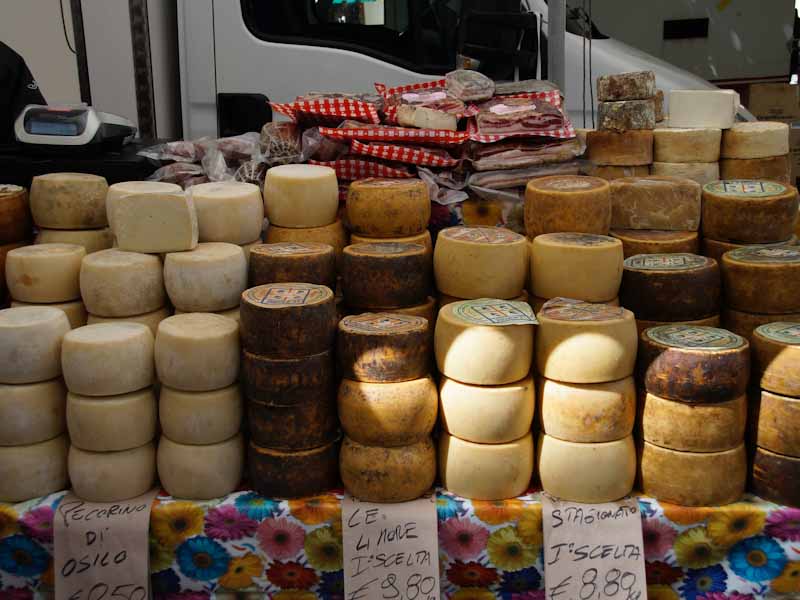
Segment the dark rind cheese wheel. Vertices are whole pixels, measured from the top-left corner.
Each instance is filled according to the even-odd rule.
[[[28,200],[28,195],[26,190],[20,186],[0,184],[0,246],[19,242],[30,238],[32,233],[32,222]]]
[[[800,323],[778,321],[762,325],[753,330],[751,341],[753,360],[754,384],[760,384],[761,388],[780,395],[794,397],[800,397]],[[760,377],[760,382],[755,378]]]
[[[365,313],[346,317],[338,325],[337,354],[343,377],[354,380],[377,383],[388,383],[406,381],[423,377],[428,373],[431,358],[430,333],[431,326],[425,318],[391,313]]]
[[[248,405],[248,419],[250,435],[254,443],[260,446],[283,450],[302,450],[320,447],[335,441],[338,436],[338,423],[335,398],[331,395],[324,398],[310,396],[291,405],[278,405],[249,400]]]
[[[789,239],[793,234],[798,211],[798,196],[796,188],[774,181],[750,180],[727,180],[709,183],[703,186],[703,203],[702,226],[703,236],[716,240],[735,241],[747,243],[773,243]]]
[[[701,242],[702,251],[699,253],[710,258],[714,258],[720,264],[722,256],[726,252],[740,248],[751,246],[753,244],[746,244],[716,240],[708,238],[703,238]],[[761,245],[772,246],[791,245],[789,246],[797,245],[798,241],[797,236],[793,235],[787,240],[778,243],[770,244],[758,244]]]
[[[274,358],[298,358],[324,352],[334,346],[336,326],[338,322],[333,291],[325,286],[305,283],[274,283],[250,288],[242,293],[240,311],[242,348],[249,352]]]
[[[791,182],[791,163],[788,155],[783,155],[763,158],[741,159],[722,158],[719,162],[720,176],[722,180],[731,179],[765,179],[787,184]]]
[[[610,185],[606,180],[595,177],[572,175],[557,175],[530,180],[526,187],[524,216],[527,235],[532,238],[542,234],[565,232],[585,233],[606,235],[610,227],[611,217],[611,208]]]
[[[757,433],[756,442],[758,446],[774,452],[790,456],[800,457],[800,399],[779,395],[766,390],[761,390],[758,402],[758,416],[756,428]]]
[[[251,250],[249,265],[249,282],[251,286],[284,282],[301,282],[327,286],[334,290],[336,282],[335,254],[332,245],[314,242],[283,242],[272,244],[264,244],[256,246]]]
[[[722,327],[731,331],[747,339],[752,345],[752,335],[754,330],[758,327],[765,324],[775,322],[787,322],[800,323],[800,312],[796,313],[780,314],[772,314],[750,313],[724,308],[721,314]]]
[[[345,302],[351,306],[372,309],[388,309],[416,305],[424,303],[431,288],[432,276],[431,258],[422,244],[386,242],[352,244],[344,249],[343,262],[342,283]]]
[[[649,328],[665,325],[688,325],[714,327],[720,327],[721,322],[719,313],[702,319],[675,321],[660,321],[640,319],[636,319],[637,335],[641,336],[642,332]]]
[[[745,394],[749,378],[750,366],[749,342],[745,339],[724,329],[684,325],[666,325],[645,330],[640,337],[638,363],[639,380],[648,392],[662,398],[691,403],[708,403],[728,401]]]
[[[638,254],[698,253],[699,245],[699,234],[695,231],[636,230],[630,229],[612,229],[608,234],[618,239],[623,243],[623,250],[625,259]]]
[[[793,457],[772,452],[763,448],[757,447],[753,461],[753,492],[764,499],[782,505],[800,507],[800,457]]]
[[[248,449],[249,483],[259,494],[268,498],[296,498],[317,495],[335,488],[339,486],[339,467],[338,463],[339,445],[338,440],[325,446],[308,450],[294,451],[283,451],[261,447],[251,442]]]
[[[649,130],[631,130],[626,132],[604,131],[588,131],[586,139],[587,143],[586,158],[594,164],[607,166],[631,166],[650,165],[653,161],[653,132]]]
[[[421,180],[369,178],[355,181],[349,185],[346,205],[348,220],[351,231],[361,235],[376,238],[388,238],[409,236],[421,233],[427,228],[431,212],[430,196],[427,185]]]
[[[716,261],[699,255],[684,253],[669,254],[648,254],[636,255],[625,259],[621,286],[619,293],[621,305],[630,310],[639,318],[658,321],[675,321],[696,320],[718,313],[720,308],[720,272]]]
[[[333,353],[329,351],[296,359],[272,359],[245,351],[242,354],[242,369],[241,376],[245,398],[254,401],[283,406],[290,406],[312,399],[318,402],[323,402],[335,396],[336,377]]]
[[[800,246],[749,246],[724,253],[721,264],[725,306],[745,312],[769,314],[782,314],[800,312]]]

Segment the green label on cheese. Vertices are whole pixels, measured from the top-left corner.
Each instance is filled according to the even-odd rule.
[[[589,247],[615,245],[619,242],[614,238],[608,236],[583,233],[555,233],[553,234],[547,234],[550,239],[563,243]]]
[[[624,315],[624,308],[600,303],[589,303],[577,300],[564,298],[554,298],[545,303],[541,310],[541,314],[551,319],[569,321],[601,321],[621,319]]]
[[[744,339],[740,336],[724,329],[704,326],[682,325],[664,325],[647,329],[645,335],[651,340],[671,347],[710,350],[724,350],[740,348],[745,344]]]
[[[353,331],[365,333],[391,334],[395,333],[397,334],[418,330],[423,330],[427,321],[425,318],[415,316],[387,313],[366,313],[364,314],[345,317],[342,321],[342,326]]]
[[[533,325],[538,323],[530,306],[526,302],[483,298],[482,299],[470,300],[453,303],[453,314],[465,322],[477,325],[499,326],[518,325]]]
[[[450,239],[475,243],[497,244],[510,243],[523,239],[523,236],[509,230],[503,228],[489,227],[453,227],[441,231],[440,235]]]
[[[758,263],[795,263],[800,262],[800,247],[794,246],[747,246],[726,252],[730,258],[741,262]]]
[[[313,254],[324,248],[325,245],[311,242],[281,242],[267,245],[265,249],[267,254],[283,256],[292,255],[304,255]]]
[[[786,322],[773,322],[757,327],[755,331],[759,334],[768,339],[787,344],[794,345],[800,345],[800,323]]]
[[[710,261],[707,257],[686,253],[664,253],[662,254],[643,254],[635,255],[625,259],[623,266],[634,269],[660,271],[679,270],[689,270],[708,265]]]
[[[330,289],[324,286],[302,283],[279,283],[259,286],[245,290],[245,298],[255,304],[271,306],[293,306],[314,304],[332,297],[332,293]]]
[[[779,195],[785,193],[788,189],[783,185],[771,181],[749,180],[726,180],[708,183],[703,188],[704,191],[719,195],[728,196],[765,197]]]
[[[352,247],[359,253],[366,254],[374,254],[391,255],[400,254],[421,249],[424,252],[425,248],[422,244],[399,242],[375,242],[371,243],[362,243],[356,244]]]

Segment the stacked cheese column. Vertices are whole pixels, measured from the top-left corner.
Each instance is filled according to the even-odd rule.
[[[775,503],[800,507],[800,323],[774,322],[757,327],[752,336],[753,382],[759,383],[755,440],[756,445],[753,466],[753,487],[756,494]]]
[[[721,147],[720,174],[722,180],[747,179],[771,180],[787,184],[791,183],[791,166],[789,158],[789,127],[786,123],[763,121],[755,122],[737,123],[723,132]]]
[[[174,497],[206,500],[226,495],[234,490],[241,480],[244,463],[244,441],[239,431],[242,420],[242,400],[237,381],[240,363],[239,324],[231,318],[209,313],[190,313],[167,318],[159,324],[155,342],[155,362],[158,378],[161,384],[159,414],[162,433],[157,455],[158,475],[164,489]]]
[[[333,291],[328,287],[309,283],[292,282],[267,284],[248,289],[242,294],[241,315],[241,331],[243,351],[242,377],[244,393],[248,406],[248,417],[251,440],[249,447],[249,467],[250,485],[261,494],[270,497],[296,497],[317,494],[336,486],[338,479],[338,422],[336,414],[336,389],[333,350],[337,320]]]
[[[0,502],[21,502],[62,490],[67,486],[67,455],[69,441],[66,435],[65,409],[66,389],[61,378],[61,349],[63,336],[70,330],[70,325],[63,311],[50,307],[20,307],[0,310]]]
[[[388,313],[365,313],[346,317],[339,323],[337,337],[337,354],[343,377],[338,391],[338,412],[345,435],[339,457],[340,470],[345,489],[359,499],[374,502],[400,502],[412,500],[424,494],[433,484],[436,473],[436,453],[431,433],[436,422],[438,403],[437,388],[429,373],[431,364],[430,325],[425,317]]]
[[[538,315],[536,358],[540,379],[541,420],[543,433],[540,437],[537,462],[543,490],[553,495],[571,501],[590,503],[609,502],[623,497],[632,490],[636,472],[636,452],[632,433],[635,415],[635,387],[633,378],[637,349],[636,328],[633,313],[623,308],[560,298],[546,303]]]
[[[157,420],[157,403],[154,391],[153,336],[150,329],[141,323],[118,322],[89,325],[72,330],[64,336],[62,348],[62,364],[64,379],[69,392],[67,399],[67,422],[71,443],[69,454],[69,474],[75,495],[85,500],[99,502],[120,501],[143,494],[154,484],[156,467],[155,439]]]
[[[32,236],[31,220],[27,190],[19,186],[2,184],[0,188],[0,306],[7,306],[7,291],[5,281],[5,262],[7,253],[11,250],[28,244]]]
[[[643,445],[640,468],[642,492],[660,500],[686,506],[705,506],[731,503],[739,499],[745,489],[747,464],[744,436],[747,414],[747,388],[750,364],[749,345],[745,338],[723,329],[688,325],[665,325],[644,330],[640,338],[639,375],[647,393],[642,397],[641,422]]]
[[[722,130],[714,127],[672,128],[667,127],[654,129],[654,162],[651,168],[652,175],[672,176],[690,179],[701,185],[720,180],[720,147],[722,136]]]
[[[532,363],[534,334],[530,308],[525,303],[492,299],[457,301],[439,310],[435,333],[435,356],[441,374],[440,395],[443,432],[439,441],[439,471],[442,484],[447,490],[460,496],[481,500],[499,500],[518,496],[527,489],[534,470],[534,444],[530,430],[534,409],[534,386],[530,371]]]

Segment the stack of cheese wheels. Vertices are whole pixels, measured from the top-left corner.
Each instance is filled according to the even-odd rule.
[[[800,507],[800,324],[787,322],[773,322],[757,327],[752,336],[753,383],[759,386],[758,394],[754,460],[752,481],[755,493],[766,499],[780,504]]]
[[[157,424],[157,402],[153,387],[154,377],[154,340],[151,330],[145,324],[122,321],[89,325],[69,331],[63,338],[61,360],[64,379],[69,392],[67,396],[67,423],[71,444],[68,463],[73,490],[78,497],[93,502],[115,502],[139,496],[151,488],[155,479],[156,467],[156,451],[154,442]]]
[[[317,494],[336,486],[338,482],[338,422],[336,410],[336,379],[333,349],[338,321],[333,292],[326,286],[300,282],[266,284],[247,289],[241,296],[242,383],[247,406],[250,437],[248,465],[250,483],[261,495],[291,498]]]
[[[242,419],[241,393],[237,382],[240,364],[239,324],[233,320],[213,313],[188,313],[167,318],[159,324],[155,342],[155,367],[161,384],[159,414],[162,436],[158,447],[157,460],[159,480],[166,491],[174,497],[204,500],[220,497],[233,491],[241,481],[244,464],[244,440],[239,432]]]
[[[9,251],[27,244],[32,236],[31,220],[27,189],[14,185],[0,184],[0,306],[6,306],[7,292],[5,281],[5,257]]]
[[[745,489],[747,465],[744,437],[747,412],[747,387],[750,369],[749,343],[745,338],[724,329],[690,325],[664,325],[645,330],[640,337],[638,372],[645,389],[642,395],[641,424],[643,443],[640,468],[642,492],[660,500],[686,506],[701,506],[727,504],[738,500]]]
[[[435,332],[435,356],[441,375],[440,394],[443,431],[439,441],[439,471],[442,484],[447,490],[460,496],[481,500],[498,500],[518,496],[527,489],[534,470],[534,445],[530,429],[534,408],[534,386],[530,372],[533,358],[534,320],[530,307],[526,303],[491,299],[457,301],[445,306],[439,311]]]
[[[626,309],[603,304],[593,304],[571,299],[557,298],[546,303],[538,315],[539,327],[537,334],[536,359],[539,375],[542,433],[539,442],[537,462],[543,490],[555,496],[575,502],[598,503],[616,500],[628,494],[633,487],[636,471],[636,452],[632,435],[635,413],[635,388],[633,380],[637,348],[636,328],[633,313]]]
[[[338,392],[338,412],[345,435],[339,457],[340,472],[346,491],[361,500],[380,503],[409,501],[423,495],[433,485],[436,474],[436,453],[431,433],[436,422],[438,403],[437,387],[429,373],[431,365],[430,324],[425,317],[391,313],[364,313],[346,317],[339,323],[337,335],[337,356],[343,377]]]
[[[639,333],[648,328],[664,324],[680,323],[715,327],[720,325],[720,305],[721,283],[719,266],[714,259],[690,253],[670,253],[666,254],[638,254],[625,259],[620,296],[620,304],[633,312],[636,317]]]
[[[37,307],[0,309],[0,502],[15,503],[46,495],[65,488],[67,484],[67,455],[69,441],[66,435],[66,389],[61,378],[61,350],[63,338],[71,327],[63,311],[50,307]]]
[[[684,252],[695,253],[699,250],[698,232],[701,220],[701,185],[689,178],[654,175],[653,176],[621,178],[611,182],[612,217],[611,222],[611,235],[622,241],[625,258],[638,254],[671,253]]]
[[[720,148],[722,136],[722,130],[718,128],[675,128],[658,128],[654,130],[654,162],[651,169],[653,175],[682,177],[689,179],[703,185],[720,179]]]
[[[787,184],[791,183],[791,164],[789,158],[789,127],[787,123],[764,121],[737,123],[723,133],[721,145],[720,176],[723,180],[742,179],[772,180]]]

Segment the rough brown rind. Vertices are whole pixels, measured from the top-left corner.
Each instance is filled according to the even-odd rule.
[[[698,254],[699,245],[699,234],[695,231],[676,231],[621,229],[612,229],[608,234],[622,241],[625,259],[638,254],[683,253]]]
[[[656,95],[655,76],[654,71],[633,72],[601,76],[597,78],[597,86],[598,100],[602,102],[609,101],[644,99],[651,98]]]
[[[753,332],[758,326],[777,321],[800,322],[800,312],[785,314],[770,314],[752,313],[734,310],[729,308],[724,308],[721,314],[722,326],[726,329],[744,337],[752,343],[752,336]]]
[[[339,483],[338,456],[339,452],[338,440],[325,446],[309,450],[287,452],[260,447],[251,442],[248,449],[249,483],[260,495],[270,498],[296,498],[317,495],[337,487]]]
[[[758,447],[755,452],[753,463],[753,491],[762,498],[781,505],[800,507],[800,458],[783,455]]]
[[[242,356],[242,380],[244,395],[249,400],[275,405],[289,406],[312,400],[322,404],[335,396],[335,369],[332,351],[325,352],[296,359],[273,359],[243,351]]]
[[[701,245],[702,250],[700,254],[716,260],[721,264],[722,255],[726,252],[747,246],[753,244],[746,244],[715,240],[708,238],[702,238]],[[795,234],[788,240],[772,244],[762,244],[765,245],[779,246],[782,245],[797,245],[798,240]]]
[[[13,244],[30,238],[32,233],[32,224],[27,191],[22,187],[11,185],[0,185],[0,245]]]
[[[356,244],[345,248],[343,257],[342,282],[345,302],[351,306],[374,309],[386,309],[417,305],[425,302],[432,284],[432,269],[431,258],[422,244],[392,243],[380,243]]]
[[[739,253],[751,250],[743,248],[725,253],[722,258],[721,267],[725,307],[745,312],[769,314],[783,314],[800,312],[800,248],[793,246],[776,246],[764,248],[755,248],[751,251],[765,254],[790,254],[795,257],[790,260],[781,260],[779,255],[775,261],[764,261],[760,262],[744,261],[737,257]]]
[[[791,166],[788,155],[751,159],[720,159],[720,179],[765,179],[777,181],[787,184],[792,183],[791,174]]]
[[[389,238],[409,236],[419,234],[427,228],[431,212],[431,206],[429,192],[426,184],[419,179],[407,180],[370,178],[356,181],[350,184],[347,197],[347,211],[350,230],[361,235],[376,238]]]
[[[721,130],[717,128],[673,128],[665,127],[654,129],[654,162],[673,163],[714,163],[718,161],[720,154]]]
[[[688,231],[695,231],[699,229],[701,213],[701,186],[695,182],[684,178],[652,175],[654,176],[622,178],[610,182],[612,211],[611,229],[646,229]]]
[[[603,102],[598,102],[598,129],[622,132],[630,130],[651,130],[655,128],[655,103],[653,99],[634,100]]]
[[[789,323],[779,323],[776,318],[773,325],[756,328],[752,333],[751,341],[753,364],[754,383],[758,383],[762,389],[784,396],[800,397],[800,335],[796,332],[800,331],[800,325]],[[774,328],[788,330],[793,337],[791,341],[777,339],[767,331]]]
[[[657,123],[664,121],[664,93],[662,89],[657,89],[654,97],[655,107],[655,119]]]
[[[756,442],[758,446],[772,452],[800,458],[800,399],[780,395],[761,389],[758,405],[757,433]]]
[[[303,282],[324,285],[334,290],[336,283],[335,253],[332,245],[314,242],[285,242],[274,244],[264,244],[256,246],[250,251],[249,272],[248,282],[252,286],[282,282]]]
[[[327,397],[310,397],[288,406],[275,405],[251,400],[248,401],[248,421],[251,438],[256,445],[281,450],[304,450],[321,447],[334,441],[338,438],[338,423],[335,399],[332,395]]]
[[[545,177],[531,180],[527,185],[525,195],[525,226],[528,237],[532,238],[540,234],[567,232],[607,235],[611,220],[611,209],[610,186],[608,182],[597,177],[573,176],[566,175]]]
[[[587,131],[587,147],[586,158],[597,165],[614,166],[633,166],[648,165],[653,162],[653,133],[649,130],[635,130],[626,132],[602,131]]]

